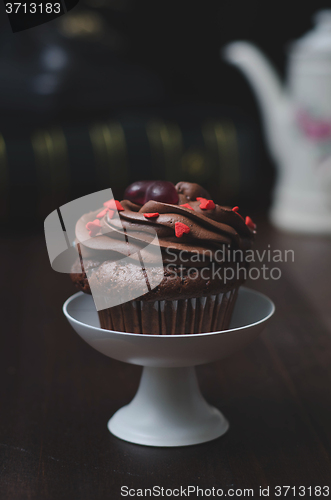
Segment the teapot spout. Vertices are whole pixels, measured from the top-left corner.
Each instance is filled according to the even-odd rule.
[[[277,161],[279,160],[280,153],[284,148],[284,137],[286,137],[286,118],[288,115],[289,105],[289,101],[283,89],[278,75],[273,67],[257,47],[248,42],[242,41],[238,41],[228,44],[222,51],[222,55],[225,60],[235,65],[241,69],[254,89],[262,114],[266,135],[270,150]]]

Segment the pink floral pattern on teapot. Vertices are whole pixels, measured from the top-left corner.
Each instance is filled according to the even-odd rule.
[[[331,120],[327,120],[320,118],[314,116],[304,109],[300,109],[297,113],[297,122],[300,129],[307,138],[314,141],[327,141],[331,140]]]

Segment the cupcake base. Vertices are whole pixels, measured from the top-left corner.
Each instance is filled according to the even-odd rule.
[[[239,288],[235,288],[230,291],[198,298],[175,300],[147,301],[133,301],[98,312],[101,329],[133,333],[160,335],[175,335],[201,333],[219,331],[228,329]]]

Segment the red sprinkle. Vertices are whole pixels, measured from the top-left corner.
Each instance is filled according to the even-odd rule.
[[[96,215],[97,218],[101,218],[105,216],[107,212],[108,210],[109,212],[109,208],[106,208],[104,209]]]
[[[246,218],[245,222],[248,227],[254,230],[256,229],[256,225],[249,216],[246,216]]]
[[[95,219],[95,220],[86,224],[86,228],[89,232],[89,235],[92,237],[96,236],[96,235],[99,231],[101,227],[101,224],[99,219]]]
[[[232,212],[233,211],[242,218],[243,221],[244,219],[239,213],[239,208],[240,207],[236,206],[232,208]]]
[[[111,220],[114,214],[114,210],[110,210],[109,208],[106,208],[104,209],[100,212],[98,213],[96,217],[99,218],[101,218],[105,216],[108,211],[108,216]]]
[[[155,212],[156,213],[146,213],[142,214],[145,216],[143,217],[150,218],[155,218],[159,216],[159,213]]]
[[[184,233],[185,234],[186,234],[190,232],[190,228],[186,225],[183,223],[179,222],[175,222],[175,231],[176,237],[182,237]]]
[[[108,208],[114,210],[123,211],[124,209],[120,202],[117,200],[112,199],[104,203],[103,205]]]
[[[208,200],[204,198],[200,197],[195,198],[200,201],[201,201],[199,208],[206,210],[204,209],[206,209],[210,210],[215,208],[215,202],[214,204],[213,200]]]
[[[179,205],[182,207],[189,208],[187,209],[195,210],[187,203],[185,204]]]
[[[116,207],[115,201],[116,200],[112,199],[102,204],[106,207],[111,209],[115,209]]]

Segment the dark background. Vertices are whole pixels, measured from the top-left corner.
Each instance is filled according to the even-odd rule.
[[[5,146],[0,159],[2,166],[0,216],[3,223],[10,224],[10,217],[19,213],[17,199],[29,206],[31,224],[39,227],[45,217],[59,205],[95,190],[111,187],[119,199],[128,183],[141,178],[165,178],[175,182],[184,179],[203,183],[221,204],[243,204],[252,210],[265,211],[270,203],[270,195],[275,175],[273,162],[266,149],[256,101],[251,89],[240,72],[220,60],[220,48],[233,39],[247,39],[261,47],[284,77],[287,42],[300,36],[312,27],[312,14],[319,9],[327,7],[327,2],[288,2],[286,9],[276,2],[254,1],[159,2],[140,0],[84,0],[66,15],[36,28],[13,34],[2,4],[0,22],[0,130]],[[99,124],[119,124],[124,135],[123,157],[100,158],[91,144],[91,128]],[[166,131],[178,126],[183,138],[183,151],[164,150],[153,156],[147,132],[151,120],[153,128],[159,121]],[[225,159],[208,156],[201,133],[205,121],[230,129],[231,139],[222,144]],[[235,185],[220,175],[229,156],[235,159],[238,176]],[[65,150],[61,157],[59,140]],[[99,126],[94,134],[103,134]]]
[[[299,37],[312,27],[312,16],[317,10],[330,7],[329,2],[287,2],[286,8],[277,2],[251,1],[206,1],[202,3],[169,1],[165,3],[142,0],[81,0],[77,8],[63,18],[22,33],[12,34],[2,4],[1,29],[1,50],[2,60],[11,60],[11,68],[22,66],[15,78],[21,78],[22,89],[28,91],[29,81],[24,76],[24,67],[30,67],[30,75],[42,70],[42,53],[45,48],[58,47],[65,52],[69,61],[64,85],[53,88],[60,97],[52,114],[46,116],[46,109],[40,110],[45,122],[54,117],[75,120],[83,118],[108,117],[109,113],[140,108],[142,104],[146,106],[202,103],[234,107],[253,115],[257,115],[255,102],[247,85],[237,71],[220,62],[219,49],[228,42],[237,39],[247,39],[261,47],[272,60],[279,71],[285,73],[286,43]],[[16,94],[18,87],[10,90],[22,117],[23,111],[37,105],[37,97],[35,102],[20,102],[21,96]],[[73,104],[74,80],[85,90],[86,94],[75,110],[75,115],[71,114],[78,100]],[[114,78],[119,78],[120,69],[125,86],[118,89],[119,95],[113,93]],[[68,19],[74,19],[81,15],[80,27],[70,28]],[[93,97],[93,90],[104,89],[104,94]],[[2,102],[5,109],[9,103]],[[93,80],[95,88],[89,86]],[[97,98],[100,109],[95,105]],[[132,76],[126,81],[125,75]],[[9,125],[3,121],[2,126]]]

